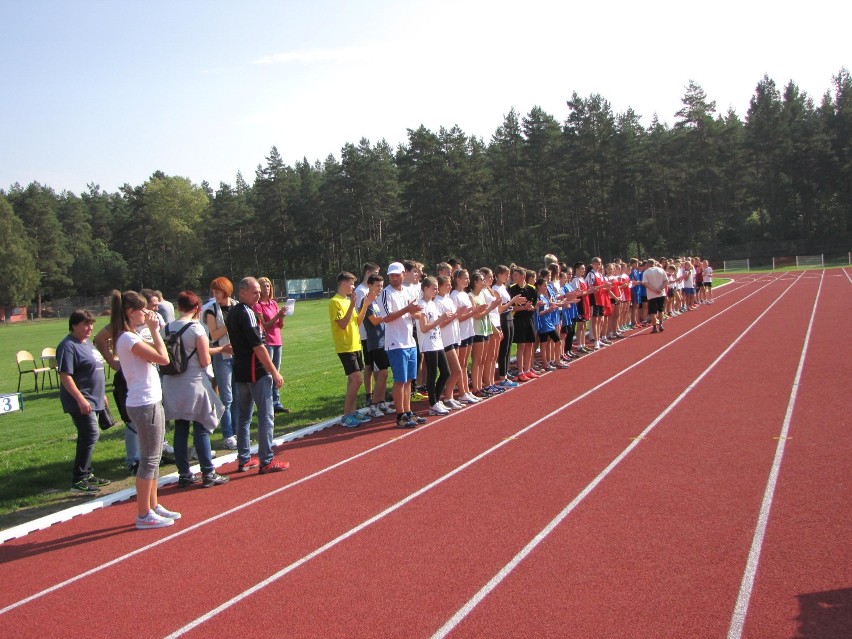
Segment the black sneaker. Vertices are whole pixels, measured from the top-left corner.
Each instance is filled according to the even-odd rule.
[[[408,412],[408,418],[414,420],[418,425],[427,423],[428,420],[424,417],[420,416],[412,412]]]
[[[401,414],[397,419],[396,424],[397,428],[404,428],[409,429],[417,427],[418,423],[413,417],[408,414]]]
[[[662,322],[659,326],[659,332],[664,332],[664,328],[662,324]]]
[[[651,333],[658,333],[658,329],[656,325],[655,325],[652,330]]]
[[[107,479],[97,477],[92,474],[90,474],[86,481],[89,485],[96,486],[104,486],[108,485],[112,482]]]
[[[128,471],[130,475],[130,476],[134,477],[137,475],[139,464],[138,460],[132,464],[128,467]]]
[[[207,488],[216,486],[224,484],[228,482],[229,478],[226,476],[222,476],[215,472],[211,473],[203,476],[203,487]]]
[[[198,477],[194,474],[187,475],[179,475],[178,482],[178,487],[187,487],[194,484],[198,483],[199,481]]]
[[[79,494],[94,495],[100,493],[100,488],[90,485],[87,480],[81,480],[72,484],[71,491],[72,493]]]

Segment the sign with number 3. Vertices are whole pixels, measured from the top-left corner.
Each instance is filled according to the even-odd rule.
[[[17,411],[23,411],[23,399],[21,393],[14,393],[10,394],[0,395],[0,413],[7,413]]]

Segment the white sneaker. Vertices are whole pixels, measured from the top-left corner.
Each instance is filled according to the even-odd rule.
[[[230,450],[236,450],[237,446],[236,437],[231,435],[230,437],[223,439],[223,448]]]
[[[143,517],[137,516],[135,524],[137,529],[149,529],[166,527],[174,524],[174,519],[163,517],[157,514],[153,510],[149,510],[147,514]]]
[[[469,392],[463,395],[461,401],[470,404],[474,404],[478,403],[482,400]]]
[[[447,405],[443,400],[438,400],[437,405],[438,405],[448,411],[452,410],[452,407]]]
[[[377,418],[383,417],[386,413],[376,405],[371,405],[366,409],[366,414],[372,417]]]
[[[449,414],[449,411],[439,402],[437,402],[429,409],[428,414],[431,415],[444,416]]]
[[[447,408],[458,410],[464,408],[464,404],[461,403],[453,398],[451,398],[446,400],[442,400],[442,402]]]
[[[153,511],[155,514],[161,517],[176,520],[181,518],[181,513],[173,511],[170,511],[164,507],[159,503]]]
[[[169,455],[174,455],[174,448],[166,441],[164,441],[162,447],[162,452]]]
[[[395,413],[395,410],[388,405],[388,403],[383,401],[384,402],[381,402],[377,405],[378,409],[382,411],[385,414],[391,414]]]

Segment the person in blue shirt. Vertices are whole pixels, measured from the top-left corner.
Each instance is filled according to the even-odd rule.
[[[540,277],[535,280],[536,290],[538,295],[535,318],[539,337],[542,360],[545,370],[550,371],[556,370],[557,366],[559,336],[556,329],[561,309],[559,304],[552,299],[549,291],[547,278]]]

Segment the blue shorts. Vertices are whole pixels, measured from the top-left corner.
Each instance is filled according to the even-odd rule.
[[[693,288],[684,288],[683,291],[684,295],[691,296],[695,294],[695,289]]]
[[[631,291],[631,301],[633,305],[639,306],[647,301],[646,293],[641,291],[637,288],[633,288]]]
[[[417,350],[415,347],[388,350],[387,354],[395,383],[404,383],[416,379],[417,375]]]

